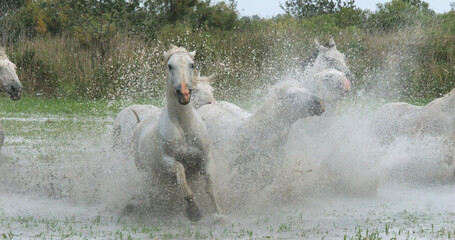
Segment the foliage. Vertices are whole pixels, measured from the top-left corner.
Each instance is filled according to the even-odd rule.
[[[24,5],[25,1],[26,0],[4,0],[0,6],[0,18],[2,18],[11,12],[12,12],[19,9]]]
[[[378,11],[372,14],[368,22],[369,24],[369,28],[377,29],[383,31],[397,30],[397,29],[416,24],[421,25],[430,22],[435,13],[429,9],[429,5],[425,2],[420,0],[392,0],[384,4],[377,4]]]
[[[218,2],[215,6],[210,6],[210,2],[198,2],[195,9],[193,14],[191,16],[192,27],[194,28],[207,30],[214,29],[227,30],[231,30],[235,27],[238,17],[236,11],[231,7],[224,2]]]
[[[452,11],[447,13],[438,15],[433,23],[429,27],[427,32],[428,38],[426,44],[419,48],[419,68],[421,72],[421,76],[416,83],[415,91],[420,95],[427,96],[440,96],[448,92],[455,87],[455,70],[454,66],[455,62],[455,12]]]
[[[340,1],[342,0],[336,0],[336,2],[332,0],[286,0],[284,7],[282,4],[281,7],[285,12],[298,18],[308,18],[320,15],[328,14],[332,14],[340,11],[345,8],[351,9],[355,9],[355,0]]]
[[[16,42],[19,37],[20,33],[20,29],[22,24],[19,17],[18,13],[24,4],[25,1],[17,0],[4,0],[0,6],[0,46],[8,45]]]
[[[27,81],[23,82],[24,87],[31,90],[35,93],[39,95],[45,93],[49,96],[54,96],[58,92],[58,88],[54,87],[59,85],[58,83],[57,74],[51,70],[50,66],[44,61],[38,57],[33,49],[27,49],[22,53],[18,56],[13,57],[13,58],[18,66],[21,66],[22,69],[26,69],[26,71],[22,72],[22,76],[26,77]]]
[[[299,78],[300,63],[315,51],[314,38],[324,41],[334,36],[338,49],[346,54],[348,64],[356,77],[353,87],[354,91],[362,94],[380,92],[393,96],[428,98],[440,96],[454,87],[454,42],[455,30],[454,13],[436,14],[422,0],[392,0],[378,7],[376,12],[364,11],[356,8],[353,1],[331,1],[327,0],[287,1],[287,13],[266,20],[256,16],[238,18],[235,0],[213,4],[208,0],[189,0],[185,1],[163,0],[64,0],[8,1],[0,9],[5,14],[0,16],[0,43],[5,46],[11,60],[17,64],[19,76],[25,87],[26,94],[61,97],[97,99],[104,98],[161,98],[165,75],[162,66],[162,53],[171,43],[197,51],[196,60],[200,72],[204,75],[216,74],[215,93],[218,98],[239,101],[259,92],[279,79]],[[313,13],[304,17],[293,11],[290,4],[313,4]]]
[[[117,35],[119,26],[125,22],[123,17],[128,16],[128,11],[133,11],[138,8],[140,3],[138,1],[110,0],[97,1],[95,0],[72,0],[68,1],[63,1],[58,3],[57,7],[59,7],[67,18],[66,24],[73,32],[82,45],[89,47],[91,49],[93,56],[103,63],[110,48],[112,39]]]

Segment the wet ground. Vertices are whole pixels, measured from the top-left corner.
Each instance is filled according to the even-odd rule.
[[[132,199],[142,196],[145,188],[144,181],[132,162],[118,156],[111,148],[110,135],[113,116],[98,116],[58,114],[54,115],[38,114],[30,115],[3,113],[2,121],[7,137],[0,161],[0,238],[13,239],[176,239],[365,239],[450,239],[455,237],[455,184],[449,182],[437,183],[406,182],[385,178],[379,183],[376,193],[369,194],[333,193],[329,192],[276,202],[261,199],[261,208],[252,210],[246,209],[227,209],[226,216],[221,218],[210,215],[195,223],[191,222],[181,213],[174,213],[165,218],[143,213],[125,214],[125,208]]]
[[[197,223],[191,223],[183,217],[170,220],[158,220],[151,217],[134,217],[111,213],[105,210],[104,206],[72,204],[65,201],[20,194],[0,193],[1,217],[0,227],[3,238],[25,239],[34,238],[107,239],[146,239],[151,238],[164,239],[265,239],[270,238],[295,239],[299,238],[304,239],[373,239],[452,239],[455,233],[455,187],[444,186],[421,188],[412,188],[394,185],[381,188],[377,196],[360,198],[344,197],[333,197],[267,209],[260,214],[237,214],[228,216],[223,222],[217,222],[211,217],[207,217]]]

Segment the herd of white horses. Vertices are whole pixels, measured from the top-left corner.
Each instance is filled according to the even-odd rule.
[[[117,115],[113,127],[113,141],[115,149],[126,152],[129,159],[134,159],[138,169],[150,177],[151,185],[162,183],[176,184],[181,191],[177,195],[182,197],[186,203],[186,215],[192,221],[197,221],[203,217],[189,183],[200,176],[205,184],[205,189],[215,214],[223,214],[213,186],[213,173],[217,167],[213,160],[220,155],[232,157],[229,164],[233,173],[228,181],[232,182],[231,186],[236,186],[236,191],[248,193],[252,187],[262,189],[275,180],[274,170],[281,166],[280,149],[286,142],[291,126],[300,124],[299,119],[310,117],[317,118],[321,115],[333,116],[338,103],[347,97],[354,77],[347,66],[344,55],[337,50],[335,42],[331,39],[327,44],[316,43],[317,48],[314,54],[303,63],[301,78],[292,81],[288,80],[279,82],[270,87],[268,93],[260,99],[258,106],[251,111],[247,111],[230,102],[214,100],[212,83],[214,76],[202,77],[196,72],[194,59],[196,52],[190,52],[183,48],[174,46],[164,53],[164,64],[167,74],[165,89],[166,102],[162,109],[151,105],[133,105],[124,109]],[[454,164],[455,118],[455,89],[447,95],[421,107],[403,103],[388,103],[381,107],[375,115],[375,131],[385,146],[395,137],[400,136],[419,136],[427,134],[444,137],[444,161],[450,165]],[[20,100],[22,88],[16,73],[16,66],[8,60],[4,50],[0,50],[0,78],[3,90],[14,100]],[[0,143],[3,144],[4,134],[0,128]]]

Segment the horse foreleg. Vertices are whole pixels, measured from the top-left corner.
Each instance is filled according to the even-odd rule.
[[[165,157],[164,159],[167,164],[170,168],[172,173],[175,174],[178,183],[182,190],[184,195],[184,199],[186,200],[187,204],[186,208],[187,216],[191,221],[196,221],[200,220],[202,216],[198,207],[194,201],[194,198],[193,193],[189,186],[187,182],[184,166],[173,158],[171,157]]]

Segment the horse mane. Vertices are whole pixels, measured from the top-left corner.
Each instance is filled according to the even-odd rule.
[[[313,64],[315,61],[319,53],[319,51],[317,50],[315,51],[307,58],[301,62],[301,67],[304,68],[305,68]]]
[[[310,56],[301,62],[301,66],[302,68],[306,68],[308,66],[312,65],[315,61],[319,53],[319,51],[317,48]],[[329,43],[330,42],[326,42],[322,44],[321,45],[327,48],[330,48],[334,46]]]
[[[178,46],[171,45],[171,48],[167,51],[164,53],[164,64],[166,64],[171,56],[175,53],[178,52],[183,52],[188,53],[188,52],[185,48],[181,47],[176,47]]]

